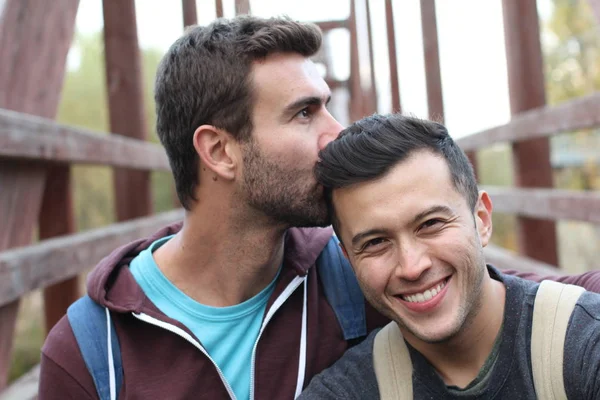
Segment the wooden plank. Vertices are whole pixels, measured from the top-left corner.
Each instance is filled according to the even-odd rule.
[[[536,0],[502,0],[503,8],[505,35],[509,89],[511,111],[513,115],[545,105],[545,85],[537,8]],[[536,138],[512,144],[516,186],[524,187],[552,187],[553,183],[550,159],[550,146],[548,138]],[[554,265],[558,264],[556,229],[553,221],[537,220],[521,216],[517,221],[519,252],[524,255]]]
[[[390,78],[392,106],[391,112],[402,112],[400,97],[398,72],[397,51],[396,46],[394,18],[392,0],[385,0],[386,24],[388,47]]]
[[[144,110],[141,59],[138,40],[135,5],[135,0],[103,0],[105,59],[110,125],[110,130],[116,134],[145,141],[147,137],[146,119]],[[114,168],[115,203],[115,208],[117,220],[122,221],[147,215],[152,214],[152,200],[150,176],[149,172],[129,169]]]
[[[0,252],[0,305],[6,304],[33,290],[44,287],[75,276],[91,267],[116,248],[138,238],[148,236],[166,225],[182,220],[183,216],[183,210],[174,210],[165,213],[116,224],[80,233],[45,240],[34,245]]]
[[[64,77],[66,57],[70,48],[79,0],[58,0],[50,2],[27,0],[4,0],[1,6],[0,41],[0,107],[50,118],[55,116],[57,110]],[[0,203],[0,219],[2,226],[0,233],[0,251],[10,247],[24,245],[31,241],[40,205],[45,176],[43,166],[38,163],[11,162],[10,165],[0,159]],[[17,302],[0,308],[0,392],[6,385],[12,349],[12,341],[18,306]]]
[[[251,13],[250,1],[248,0],[235,0],[235,11],[236,15],[240,15],[244,14],[246,15],[250,15]]]
[[[484,248],[484,253],[487,263],[491,264],[498,268],[517,270],[523,272],[530,272],[535,273],[541,276],[564,275],[564,272],[552,265],[537,261],[530,258],[520,256],[512,252],[497,246],[490,244]]]
[[[197,25],[197,15],[196,0],[182,0],[182,8],[183,20],[184,28],[193,25]]]
[[[331,30],[338,29],[348,29],[349,27],[349,20],[347,19],[342,19],[340,20],[334,20],[322,21],[314,22],[324,33]]]
[[[224,16],[223,7],[223,0],[215,0],[215,4],[216,16],[217,18],[221,18]]]
[[[464,151],[479,149],[501,142],[517,142],[535,138],[548,137],[561,132],[567,132],[596,127],[600,126],[600,91],[588,96],[568,101],[556,106],[551,107],[547,106],[524,112],[514,116],[509,123],[489,129],[458,139],[457,142]]]
[[[29,0],[5,0],[0,29],[0,86],[0,107],[30,114],[53,118],[57,111],[64,78],[64,65],[71,43],[79,0],[58,0],[49,2]]]
[[[481,187],[490,194],[495,211],[551,220],[560,220],[565,219],[600,224],[600,192],[590,192],[553,189],[532,189],[486,186]]]
[[[350,6],[349,29],[350,37],[350,64],[349,91],[350,95],[349,114],[351,121],[355,121],[363,117],[363,99],[360,72],[360,58],[358,42],[356,6],[356,0],[350,0],[351,5]]]
[[[96,164],[150,170],[160,170],[171,171],[164,149],[158,145],[116,135],[111,136],[94,132],[86,129],[71,127],[56,123],[51,120],[0,109],[0,158],[42,160],[71,163]]]
[[[8,162],[0,159],[0,212],[0,219],[2,226],[0,233],[0,251],[13,247],[26,245],[31,242],[39,211],[44,184],[45,172],[38,164],[22,162]],[[18,296],[7,302],[0,302],[0,392],[6,386],[12,351],[13,336],[19,305]]]
[[[13,337],[19,306],[19,301],[17,300],[0,306],[0,393],[2,393],[2,389],[7,385],[12,349]]]
[[[37,399],[40,373],[40,365],[38,364],[25,374],[13,383],[4,391],[0,393],[0,400],[33,400]]]
[[[444,124],[444,108],[439,53],[437,24],[435,0],[421,0],[420,4],[421,12],[422,30],[424,51],[425,71],[426,84],[429,118]]]
[[[370,83],[369,90],[367,94],[365,103],[369,106],[365,108],[365,114],[367,115],[375,113],[378,111],[378,100],[375,69],[374,54],[374,50],[375,46],[373,41],[371,16],[370,7],[370,0],[364,0],[366,10],[366,14],[365,16],[367,24],[368,42],[369,57]]]
[[[67,165],[48,165],[46,181],[39,218],[39,236],[40,240],[62,235],[73,233],[75,229],[71,184],[71,168]],[[46,335],[66,312],[68,306],[80,297],[77,276],[44,289],[44,310]]]

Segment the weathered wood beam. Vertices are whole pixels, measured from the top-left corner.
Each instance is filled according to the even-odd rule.
[[[456,141],[464,151],[481,149],[496,143],[507,142],[518,142],[541,137],[549,137],[555,134],[600,126],[600,92],[588,96],[568,101],[556,106],[547,106],[520,113],[513,117],[511,121],[506,124],[492,128],[460,138]]]
[[[438,36],[435,0],[422,0],[420,1],[424,53],[425,69],[428,109],[429,118],[442,123],[444,122],[444,110],[439,51]]]
[[[71,44],[79,0],[58,0],[51,2],[27,0],[4,0],[1,7],[0,20],[0,107],[53,119],[57,111],[64,77],[66,57]],[[12,247],[25,245],[31,242],[37,220],[46,176],[43,164],[17,161],[0,161],[0,188],[11,188],[7,190],[0,190],[0,220],[3,224],[0,233],[0,251]],[[6,386],[8,370],[10,364],[14,329],[18,307],[18,301],[0,308],[0,392]]]
[[[110,122],[110,129],[113,133],[141,140],[146,140],[148,135],[143,97],[142,70],[141,58],[138,40],[135,4],[135,0],[103,0],[104,34],[106,76]],[[114,168],[115,208],[117,220],[122,221],[152,214],[152,201],[150,173],[146,171],[118,168]]]
[[[338,29],[347,29],[349,26],[349,21],[348,19],[344,19],[342,20],[332,20],[315,22],[315,23],[324,33],[331,30]]]
[[[503,10],[510,103],[512,115],[517,115],[525,111],[544,106],[546,102],[544,71],[536,0],[502,0]],[[515,175],[515,185],[522,187],[552,187],[553,183],[550,159],[550,146],[548,138],[536,138],[512,144]],[[524,255],[554,265],[558,264],[556,228],[554,222],[533,219],[521,216],[517,221],[519,252]]]
[[[34,400],[38,398],[38,392],[40,369],[40,365],[38,364],[14,382],[4,391],[0,393],[0,400]]]
[[[386,22],[389,61],[390,79],[392,108],[391,112],[402,112],[400,96],[399,80],[398,75],[398,67],[396,43],[395,32],[395,27],[393,7],[392,0],[385,0]]]
[[[8,304],[26,293],[75,276],[92,267],[113,250],[131,241],[150,235],[159,229],[167,225],[181,220],[183,216],[183,210],[174,210],[157,215],[115,224],[85,232],[68,235],[45,240],[34,245],[0,252],[0,305]]]
[[[72,163],[95,164],[111,166],[150,170],[159,170],[170,171],[170,169],[164,148],[158,145],[117,135],[107,135],[98,133],[85,129],[66,126],[50,120],[0,109],[0,158],[9,158]]]
[[[516,270],[522,272],[530,272],[535,273],[541,276],[553,276],[564,275],[564,272],[552,265],[529,258],[518,255],[510,251],[494,245],[489,244],[484,249],[484,253],[487,263],[491,264],[498,268],[505,269]]]
[[[190,26],[197,25],[198,21],[197,16],[196,0],[182,0],[182,6],[183,22],[184,28]]]
[[[500,212],[550,220],[573,220],[591,223],[600,224],[600,192],[595,192],[537,188],[533,189],[490,186],[481,187],[490,194],[495,210]]]

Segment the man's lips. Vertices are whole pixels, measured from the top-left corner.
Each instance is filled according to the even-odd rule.
[[[425,289],[420,290],[409,293],[400,294],[399,296],[405,301],[410,302],[417,302],[421,303],[429,300],[436,296],[445,287],[448,280],[448,277],[431,285]]]
[[[409,294],[400,294],[395,296],[405,308],[411,311],[420,313],[423,312],[430,312],[441,302],[447,293],[451,276],[433,284],[429,287],[424,289],[419,292],[412,292]]]

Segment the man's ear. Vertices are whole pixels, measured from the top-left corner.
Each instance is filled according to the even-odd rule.
[[[490,240],[492,232],[492,211],[493,207],[491,199],[486,191],[480,190],[474,213],[478,234],[483,247],[487,246]]]
[[[193,138],[193,144],[203,167],[209,170],[208,173],[213,175],[212,179],[216,181],[218,177],[229,180],[234,178],[237,159],[232,148],[237,144],[228,132],[211,125],[202,125],[195,130]]]

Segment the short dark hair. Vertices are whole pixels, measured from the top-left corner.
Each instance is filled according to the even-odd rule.
[[[325,187],[325,193],[334,229],[339,233],[339,223],[332,201],[332,190],[381,177],[400,162],[406,159],[414,152],[420,150],[428,150],[444,158],[449,168],[453,184],[456,190],[464,196],[473,211],[478,200],[478,188],[472,166],[465,154],[453,140],[444,126],[435,122],[398,114],[382,115],[377,114],[359,120],[341,132],[338,138],[327,145],[319,154],[320,159],[315,168],[317,180]]]
[[[320,29],[314,24],[297,22],[285,17],[267,19],[250,16],[241,16],[231,19],[218,19],[206,27],[196,26],[190,28],[170,48],[162,59],[156,75],[155,94],[157,117],[157,133],[166,150],[174,177],[179,200],[186,209],[190,208],[198,178],[198,158],[192,143],[193,134],[199,125],[208,124],[225,130],[238,140],[247,141],[251,138],[253,101],[251,79],[252,63],[274,53],[297,53],[306,57],[314,55],[321,47],[322,35]]]

